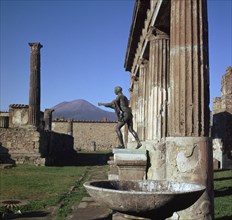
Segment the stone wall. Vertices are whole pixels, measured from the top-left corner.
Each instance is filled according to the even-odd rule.
[[[214,159],[220,162],[219,168],[228,169],[232,169],[232,67],[228,67],[225,74],[223,75],[221,83],[221,97],[214,98],[213,105],[213,124],[211,133],[212,135],[213,143]]]
[[[0,163],[8,163],[13,162],[18,164],[22,164],[26,163],[28,164],[43,165],[50,165],[59,164],[59,162],[65,154],[69,154],[74,153],[73,146],[73,137],[63,134],[59,134],[54,132],[42,131],[38,131],[34,128],[0,128]]]
[[[56,132],[67,134],[69,134],[71,129],[74,139],[74,147],[76,150],[80,150],[93,151],[94,149],[98,151],[101,150],[110,150],[114,147],[117,146],[117,139],[115,130],[116,124],[116,122],[93,121],[73,121],[71,126],[70,122],[66,121],[53,121],[52,124],[52,130]],[[72,126],[71,128],[69,127]]]

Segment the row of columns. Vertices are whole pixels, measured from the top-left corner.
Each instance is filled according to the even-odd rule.
[[[173,0],[169,2],[171,6],[170,23],[170,34],[165,33],[161,29],[154,26],[150,27],[147,37],[149,49],[149,54],[147,60],[142,59],[139,63],[139,71],[133,79],[135,89],[138,84],[138,89],[131,91],[132,102],[131,104],[135,117],[134,121],[137,126],[138,135],[144,142],[150,158],[150,166],[147,175],[149,179],[177,181],[184,182],[194,182],[206,186],[206,190],[197,203],[187,209],[177,213],[179,219],[213,219],[213,203],[212,150],[209,138],[209,83],[208,40],[207,5],[207,0]]]
[[[134,81],[134,88],[135,88],[138,83],[138,89],[134,89],[131,94],[132,100],[132,107],[135,113],[137,129],[139,136],[143,141],[148,140],[152,140],[156,139],[160,141],[163,138],[167,136],[167,118],[168,110],[167,106],[168,102],[169,74],[169,53],[170,43],[169,36],[164,32],[154,27],[151,27],[148,33],[147,37],[150,43],[149,54],[149,60],[143,59],[140,60],[139,76],[135,79],[139,82]]]
[[[140,63],[139,73],[134,80],[134,89],[131,94],[132,107],[135,116],[138,133],[142,140],[160,140],[168,136],[175,137],[179,137],[184,136],[188,137],[209,136],[209,86],[208,53],[208,43],[207,10],[206,1],[203,0],[199,1],[188,0],[184,1],[178,0],[171,1],[171,14],[170,37],[164,32],[155,27],[151,27],[146,38],[149,40],[149,60],[140,59]],[[198,28],[201,23],[202,27]]]

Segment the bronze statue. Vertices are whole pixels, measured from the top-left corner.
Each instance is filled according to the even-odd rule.
[[[116,131],[120,144],[119,148],[125,148],[123,138],[123,136],[120,129],[126,124],[128,125],[128,129],[134,137],[137,143],[137,148],[141,147],[142,145],[136,132],[134,131],[133,126],[133,117],[131,108],[129,106],[129,102],[127,98],[122,92],[122,88],[120,86],[116,86],[114,91],[117,96],[115,100],[114,100],[110,103],[98,103],[99,106],[103,106],[108,107],[114,109],[118,119],[118,122],[116,127]]]

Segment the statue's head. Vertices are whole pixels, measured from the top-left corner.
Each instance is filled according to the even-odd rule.
[[[122,92],[122,88],[120,86],[116,86],[118,87],[115,87],[114,91],[116,95],[117,95],[117,94]]]

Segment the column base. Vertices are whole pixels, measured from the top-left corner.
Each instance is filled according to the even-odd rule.
[[[166,148],[166,179],[170,181],[187,182],[192,183],[196,183],[201,184],[206,186],[206,190],[197,202],[187,209],[177,212],[170,219],[187,220],[185,219],[198,220],[209,220],[213,219],[213,163],[212,150],[211,139],[206,137],[168,137],[165,142]]]

